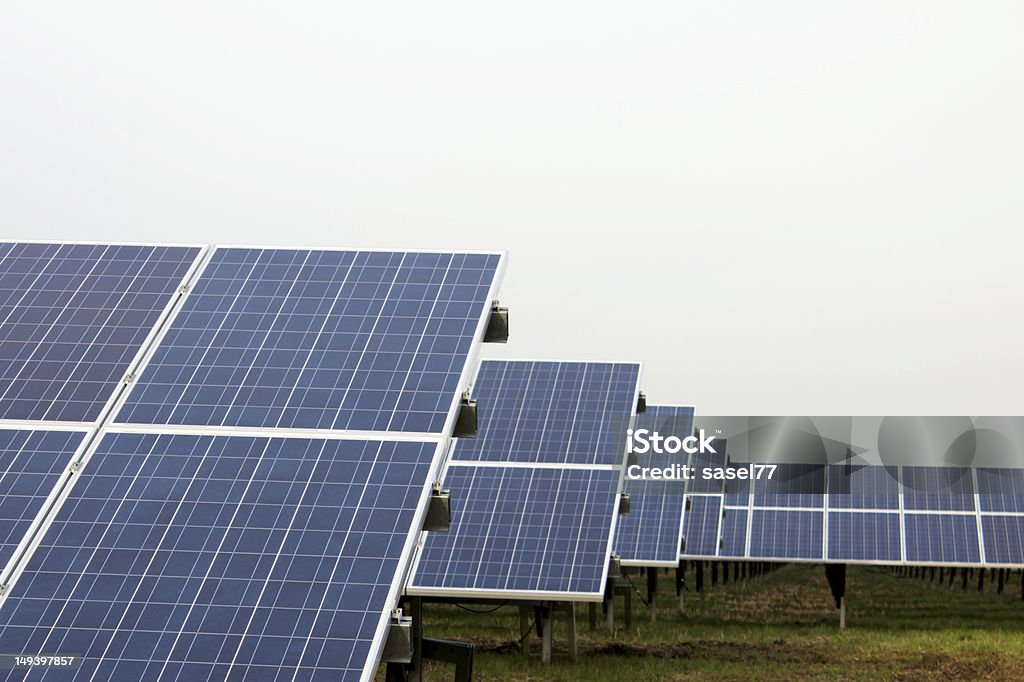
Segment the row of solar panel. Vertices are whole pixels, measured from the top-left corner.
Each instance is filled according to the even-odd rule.
[[[203,264],[204,249],[196,247],[15,243],[0,244],[0,420],[54,421],[94,423],[101,418],[125,375],[138,363],[159,322],[192,272],[201,271],[119,406],[118,423],[407,432],[442,435],[449,424],[472,345],[478,339],[503,261],[499,254],[433,253],[215,247]]]
[[[1014,469],[782,464],[760,471],[757,479],[666,481],[625,481],[631,497],[631,517],[620,525],[614,546],[626,565],[670,565],[678,559],[672,549],[676,547],[684,558],[745,558],[756,559],[1016,565],[1024,565],[1024,515],[1024,472]],[[652,406],[638,420],[638,427],[660,428],[663,433],[690,434],[693,408]],[[753,471],[748,465],[727,462],[727,441],[715,440],[717,454],[692,454],[684,460],[699,475],[705,468],[732,467]],[[647,456],[640,464],[665,466],[669,456]]]
[[[684,516],[682,556],[686,558],[736,558],[918,564],[942,563],[949,564],[1024,565],[1024,516],[997,514],[910,513],[866,511],[818,511],[722,507],[720,496],[692,496]]]

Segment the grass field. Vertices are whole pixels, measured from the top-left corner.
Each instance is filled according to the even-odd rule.
[[[839,631],[836,611],[821,566],[788,565],[759,579],[710,587],[707,573],[705,598],[688,595],[686,615],[680,614],[671,575],[659,576],[658,621],[650,624],[645,606],[634,595],[632,627],[623,630],[620,598],[616,636],[610,636],[602,621],[596,631],[589,631],[585,604],[576,608],[580,655],[577,664],[567,660],[564,618],[554,626],[555,656],[550,666],[541,663],[538,656],[525,657],[520,653],[518,608],[507,606],[489,614],[471,614],[452,605],[427,605],[425,615],[426,636],[475,643],[474,680],[578,680],[588,682],[650,680],[1024,680],[1024,604],[1021,600],[1020,577],[1014,573],[1000,596],[986,574],[985,590],[979,593],[975,581],[963,592],[958,574],[955,586],[901,577],[870,567],[851,567],[847,579],[848,629]],[[442,664],[427,664],[426,680],[450,680],[454,669]],[[645,591],[644,577],[633,576],[634,585]]]

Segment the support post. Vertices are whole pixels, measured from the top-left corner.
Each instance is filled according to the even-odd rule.
[[[968,582],[968,568],[964,567],[962,570],[962,590],[966,591]]]
[[[846,629],[845,604],[846,564],[826,564],[825,569],[826,577],[837,608],[840,613],[840,629]]]
[[[409,682],[418,682],[422,679],[423,639],[423,602],[422,597],[412,597],[410,601],[410,613],[412,620],[413,656],[408,677]]]
[[[545,602],[538,609],[538,627],[541,631],[542,641],[542,651],[541,656],[543,664],[550,664],[552,653],[553,629],[553,610],[550,604]]]
[[[565,605],[565,609],[567,617],[568,633],[568,648],[570,660],[575,663],[578,658],[577,633],[575,604],[568,601]]]
[[[711,568],[711,583],[712,587],[716,586],[718,582],[718,576],[719,572],[718,570],[719,566],[717,561],[710,562]]]
[[[984,586],[985,570],[983,569],[979,569],[978,582],[978,590],[979,592],[983,591]]]
[[[1005,577],[1005,569],[999,569],[997,573],[997,594],[1002,594],[1004,589]]]
[[[526,606],[519,606],[520,624],[520,630],[521,650],[523,657],[528,657],[530,648],[529,634],[531,627],[529,617],[530,608]]]
[[[676,590],[679,601],[679,609],[681,614],[685,614],[685,592],[686,588],[685,577],[686,562],[684,560],[680,560],[677,565],[676,572]]]
[[[596,619],[596,603],[592,602],[588,602],[588,621],[589,629],[592,631],[596,630],[597,626]]]
[[[656,622],[657,616],[657,570],[654,568],[647,568],[647,589],[650,617],[650,622]]]
[[[696,569],[695,588],[701,600],[704,598],[703,586],[704,580],[704,561],[696,561]]]

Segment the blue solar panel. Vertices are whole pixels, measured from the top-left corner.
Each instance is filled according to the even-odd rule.
[[[624,481],[624,490],[630,497],[630,513],[619,518],[613,548],[624,565],[658,566],[675,566],[678,562],[686,481],[633,480],[627,477]],[[692,433],[694,408],[685,406],[649,406],[644,413],[637,415],[633,429],[646,429],[668,436],[686,437]],[[650,453],[638,456],[638,464],[642,466],[664,468],[676,463],[686,464],[685,453],[675,455]]]
[[[1024,516],[983,515],[981,520],[986,562],[992,564],[1003,564],[1024,565]]]
[[[456,460],[537,463],[622,464],[626,450],[626,431],[635,406],[640,366],[633,363],[614,363],[487,360],[482,363],[473,390],[480,406],[479,435],[473,439],[459,441],[454,456]]]
[[[685,557],[715,557],[718,550],[719,544],[719,527],[721,518],[722,500],[721,496],[694,495],[689,498],[689,508],[684,511],[684,521],[683,534],[685,544],[681,553]],[[730,515],[742,515],[744,525],[746,518],[745,512],[734,512],[730,510]],[[742,530],[742,535],[745,536],[745,526]]]
[[[825,482],[825,467],[820,465],[802,464],[779,464],[769,478],[766,470],[762,476],[754,481],[754,506],[779,507],[821,508],[824,504]]]
[[[624,565],[659,566],[673,566],[677,564],[679,556],[682,513],[684,502],[684,485],[680,482],[671,482],[625,479],[624,490],[630,497],[630,513],[622,516],[618,520],[613,548]]]
[[[373,651],[396,594],[396,573],[411,542],[413,520],[428,491],[426,484],[437,446],[433,443],[173,435],[106,434],[0,610],[0,642],[10,652],[54,652],[85,657],[81,669],[63,672],[61,679],[355,679],[373,674],[377,659]]]
[[[200,248],[90,244],[0,243],[0,419],[96,422],[160,317],[200,253]]]
[[[122,423],[307,428],[398,432],[441,433],[456,402],[464,369],[486,314],[500,265],[500,255],[277,249],[218,248],[130,393],[116,420]]]
[[[598,598],[603,593],[612,523],[617,510],[618,471],[606,470],[459,465],[448,468],[444,485],[452,491],[452,525],[448,533],[428,533],[409,592],[415,594],[507,595],[512,592],[573,594]]]
[[[939,467],[905,466],[902,470],[904,508],[910,510],[947,511],[975,511],[974,492],[971,469],[959,467]]]
[[[899,509],[899,490],[898,467],[869,466],[842,464],[830,466],[828,473],[829,507],[837,509],[894,510]]]
[[[750,558],[800,559],[821,559],[823,547],[823,513],[819,511],[792,511],[772,509],[760,510],[754,509],[750,535]]]
[[[980,551],[978,538],[977,517],[972,514],[904,514],[905,530],[906,560],[910,563],[950,563],[955,564],[976,563],[980,562]]]
[[[746,555],[747,528],[749,511],[745,509],[726,508],[723,512],[721,523],[722,531],[721,547],[719,551],[719,557],[734,557],[741,558]]]
[[[872,512],[843,512],[829,512],[828,523],[828,559],[836,560],[865,561],[899,563],[901,559],[901,525],[899,513]]]
[[[0,571],[6,566],[48,497],[54,489],[62,472],[67,470],[86,433],[80,431],[13,430],[0,430]]]
[[[976,472],[980,506],[982,512],[1024,512],[1024,470],[1000,468],[976,468]]]

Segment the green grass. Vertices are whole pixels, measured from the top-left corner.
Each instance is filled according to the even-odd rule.
[[[958,575],[955,586],[899,577],[871,567],[850,567],[847,584],[847,630],[839,631],[837,614],[821,566],[790,565],[759,579],[710,587],[707,573],[705,598],[688,593],[686,614],[680,614],[673,584],[674,574],[659,574],[658,621],[650,624],[646,608],[634,594],[632,627],[624,628],[621,597],[617,602],[617,631],[609,635],[598,609],[599,629],[589,631],[586,604],[576,608],[580,655],[575,665],[567,659],[565,615],[557,614],[554,662],[544,666],[536,655],[525,658],[519,651],[519,610],[509,605],[489,614],[472,614],[451,605],[426,605],[424,622],[427,636],[475,643],[474,680],[576,680],[587,682],[646,680],[933,680],[1024,679],[1024,605],[1021,601],[1020,576],[1014,573],[1000,596],[986,574],[985,591],[978,593],[975,582],[962,592]],[[453,669],[442,664],[427,664],[426,680],[451,680]],[[644,576],[632,576],[633,583],[645,592]],[[531,635],[535,652],[540,642]]]

